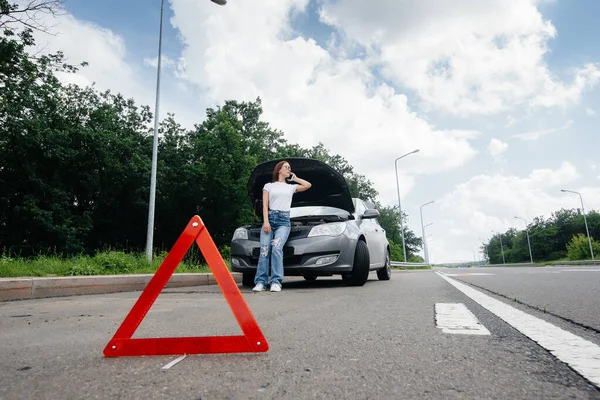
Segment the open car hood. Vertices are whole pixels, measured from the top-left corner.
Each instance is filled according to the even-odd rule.
[[[273,170],[277,163],[283,160],[289,162],[292,172],[302,179],[306,180],[312,184],[309,190],[294,194],[292,201],[292,207],[313,206],[325,206],[334,207],[345,210],[350,213],[354,213],[354,206],[347,182],[342,175],[326,164],[315,159],[290,157],[268,161],[257,166],[250,175],[247,186],[250,198],[257,216],[262,219],[262,191],[265,184],[271,182]]]

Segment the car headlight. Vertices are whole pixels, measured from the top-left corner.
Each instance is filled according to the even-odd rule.
[[[235,230],[232,240],[239,240],[237,239],[244,240],[248,240],[248,230],[245,228],[239,228]]]
[[[326,236],[339,236],[345,231],[346,227],[346,222],[336,222],[334,223],[329,223],[316,226],[312,228],[307,237]]]

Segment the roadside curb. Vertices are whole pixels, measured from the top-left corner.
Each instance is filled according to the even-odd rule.
[[[122,292],[141,291],[145,288],[154,274],[139,274],[135,275],[111,275],[64,277],[42,277],[0,278],[0,302],[15,300],[21,300],[78,295],[101,294]],[[169,288],[212,285],[217,283],[212,273],[183,273],[172,275],[165,287]],[[242,273],[230,273],[237,284],[242,282]]]

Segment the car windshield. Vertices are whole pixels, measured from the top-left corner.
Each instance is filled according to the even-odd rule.
[[[346,211],[338,208],[333,207],[319,206],[305,206],[303,207],[295,207],[291,208],[290,214],[290,218],[298,218],[312,216],[338,216],[344,219],[348,219],[350,214]]]

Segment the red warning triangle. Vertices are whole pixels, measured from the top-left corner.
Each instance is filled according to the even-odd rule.
[[[104,357],[198,354],[253,352],[267,352],[268,344],[265,338],[211,237],[199,216],[194,216],[187,226],[118,329],[103,351]],[[202,252],[244,335],[234,336],[217,336],[162,338],[132,338],[132,336],[194,241]]]

